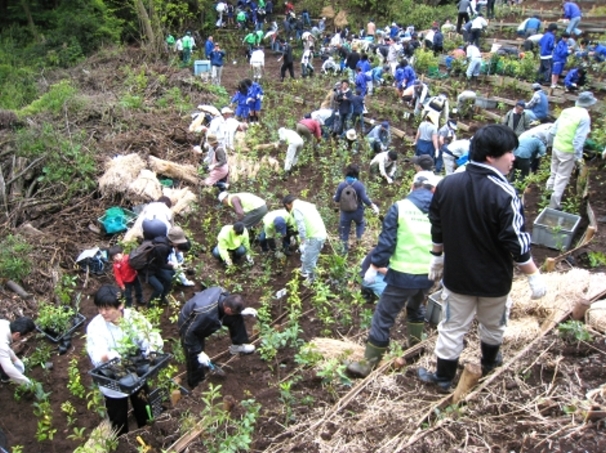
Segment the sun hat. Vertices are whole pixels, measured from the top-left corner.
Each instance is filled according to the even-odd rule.
[[[214,134],[209,134],[206,136],[206,140],[210,145],[214,145],[218,143],[218,139],[216,135]]]
[[[356,129],[348,129],[346,133],[346,138],[351,141],[356,140],[357,138],[357,134],[355,130]]]
[[[588,91],[583,91],[585,92],[580,93],[577,100],[575,105],[578,107],[589,107],[595,104],[597,101],[592,92]]]
[[[167,237],[170,242],[174,244],[183,244],[188,242],[188,241],[182,228],[177,226],[173,226],[169,231]]]
[[[221,111],[221,114],[232,114],[234,113],[232,109],[228,107],[223,107]]]

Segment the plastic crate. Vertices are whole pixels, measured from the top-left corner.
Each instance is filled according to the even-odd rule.
[[[532,244],[542,245],[549,248],[563,251],[569,250],[576,232],[579,226],[581,218],[580,216],[556,210],[549,208],[545,208],[535,220],[533,224],[532,239]]]
[[[425,321],[434,325],[436,325],[440,322],[441,318],[442,311],[441,294],[441,290],[437,292],[432,294],[428,298],[428,302],[425,317]]]
[[[43,334],[47,338],[53,342],[58,343],[65,338],[72,335],[79,327],[83,325],[86,320],[85,316],[79,313],[77,313],[74,318],[73,322],[73,326],[67,331],[57,336],[52,335],[41,328],[36,324],[36,330]]]
[[[475,106],[485,109],[493,109],[497,107],[497,101],[482,97],[477,97],[475,101]]]
[[[133,382],[128,384],[122,383],[114,377],[111,377],[113,373],[112,368],[120,362],[120,359],[114,359],[95,368],[89,372],[94,382],[103,387],[130,395],[137,391],[145,384],[147,380],[155,376],[159,371],[167,366],[172,356],[171,354],[155,353],[155,363],[151,365],[146,373],[140,376],[132,371],[130,373],[137,377]]]
[[[157,417],[164,411],[163,402],[167,400],[168,396],[167,390],[162,388],[158,388],[150,392],[148,396],[148,401],[152,412],[153,418]]]
[[[137,217],[136,213],[126,209],[122,208],[123,216],[119,217],[114,216],[113,218],[118,220],[109,220],[106,212],[102,217],[98,218],[98,221],[103,227],[107,234],[113,234],[125,231],[134,223]]]
[[[210,72],[211,68],[210,60],[198,60],[194,61],[194,75],[198,76],[199,75]]]

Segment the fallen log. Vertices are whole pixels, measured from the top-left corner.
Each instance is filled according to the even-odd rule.
[[[6,287],[17,294],[20,297],[25,300],[30,300],[33,296],[26,291],[25,290],[22,286],[11,280],[6,281]]]

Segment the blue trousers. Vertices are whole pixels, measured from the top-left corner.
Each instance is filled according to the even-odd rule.
[[[432,158],[434,155],[434,146],[432,141],[422,140],[418,140],[416,145],[415,154],[416,156],[427,155],[431,156]]]
[[[344,246],[346,252],[348,245],[348,240],[350,235],[351,227],[351,223],[355,221],[356,229],[356,238],[360,240],[365,230],[365,226],[364,209],[362,208],[352,212],[347,212],[341,211],[340,216],[339,228],[340,234],[340,238]]]

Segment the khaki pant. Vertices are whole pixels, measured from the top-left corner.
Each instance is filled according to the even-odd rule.
[[[298,123],[297,123],[296,127],[296,131],[306,142],[311,143],[313,140],[313,136],[311,132],[305,125]]]
[[[438,328],[439,336],[436,344],[435,352],[438,357],[445,360],[457,360],[464,348],[463,340],[476,314],[479,324],[479,335],[482,342],[491,345],[501,345],[512,303],[509,295],[498,297],[486,297],[470,296],[453,293],[445,288],[442,291],[442,316]]]
[[[553,190],[550,201],[549,208],[556,209],[560,208],[562,197],[570,178],[570,176],[575,166],[575,157],[574,153],[566,153],[552,149],[551,173],[546,185],[547,190]]]

